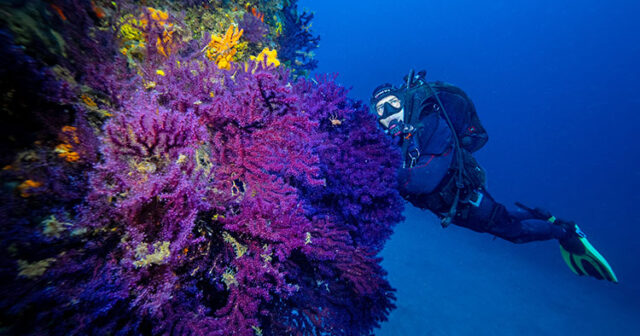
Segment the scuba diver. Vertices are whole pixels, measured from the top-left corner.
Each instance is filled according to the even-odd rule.
[[[380,85],[373,91],[370,106],[380,125],[401,148],[403,164],[398,174],[399,190],[402,196],[416,207],[429,210],[439,217],[443,227],[453,224],[479,232],[485,232],[515,243],[555,239],[559,241],[562,257],[571,270],[578,275],[586,275],[617,283],[617,278],[604,257],[590,244],[585,235],[574,222],[557,218],[547,211],[539,208],[530,208],[518,202],[516,210],[507,210],[505,206],[495,201],[485,188],[485,173],[472,155],[488,141],[487,133],[480,123],[473,103],[461,89],[450,84],[438,81],[430,83],[425,80],[426,71],[415,74],[412,70],[399,88],[387,83]]]

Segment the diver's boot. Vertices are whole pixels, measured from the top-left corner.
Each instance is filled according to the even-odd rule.
[[[585,235],[575,223],[556,219],[552,216],[548,220],[564,227],[567,233],[565,237],[559,240],[561,253],[564,260],[570,269],[578,275],[587,275],[602,280],[604,279],[616,283],[618,282],[616,275],[604,257],[590,244]]]

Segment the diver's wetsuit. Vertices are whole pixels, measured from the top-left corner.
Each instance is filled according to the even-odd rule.
[[[413,147],[419,148],[420,155],[412,168],[401,168],[399,175],[399,185],[401,194],[415,206],[428,209],[441,216],[445,214],[450,208],[451,204],[433,203],[433,196],[441,191],[446,182],[452,178],[452,169],[456,156],[453,135],[446,121],[435,104],[428,104],[421,113],[420,122],[420,129],[414,137]],[[539,240],[560,239],[566,235],[565,229],[561,226],[536,217],[528,211],[523,210],[507,211],[503,205],[495,201],[482,185],[475,190],[476,195],[482,194],[480,202],[477,206],[466,201],[460,202],[456,215],[451,223],[480,232],[486,232],[515,243],[522,243]],[[467,103],[466,98],[456,94],[445,92],[440,92],[439,97],[456,130],[468,127],[463,119],[461,110]]]

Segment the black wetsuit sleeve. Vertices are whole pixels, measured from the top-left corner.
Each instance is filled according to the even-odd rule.
[[[420,155],[415,165],[411,168],[401,168],[398,175],[400,191],[403,195],[414,194],[423,194],[432,192],[435,189],[446,174],[451,164],[453,156],[453,135],[446,122],[438,113],[429,113],[421,118],[415,140]]]

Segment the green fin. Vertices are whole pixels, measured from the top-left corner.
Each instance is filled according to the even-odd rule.
[[[560,248],[563,259],[571,270],[578,275],[586,275],[594,277],[601,280],[604,279],[616,283],[618,282],[616,275],[606,260],[590,243],[582,234],[577,234],[567,240],[570,242],[561,242]],[[581,231],[576,226],[577,233]]]

